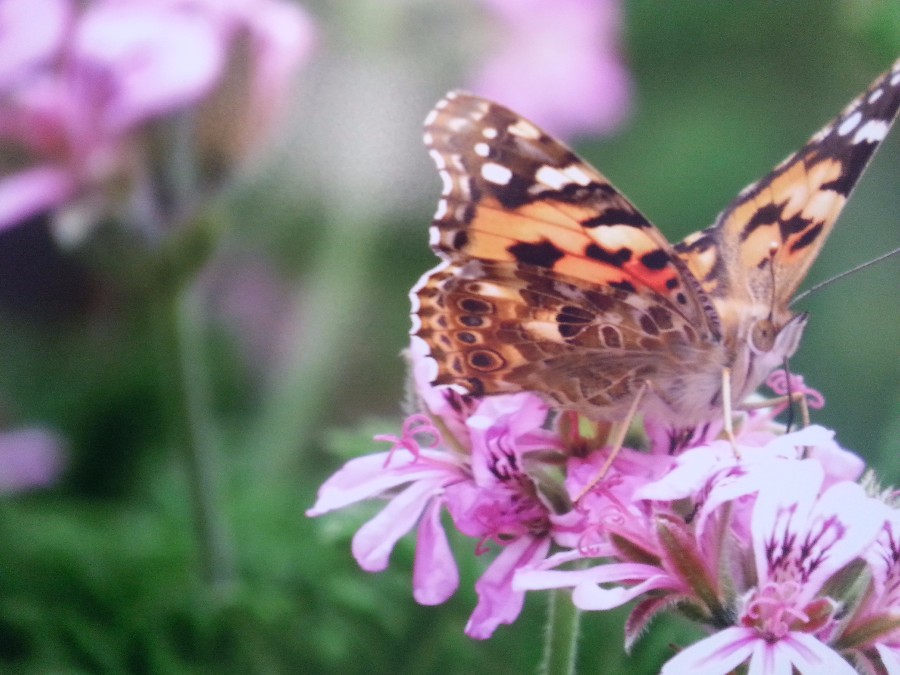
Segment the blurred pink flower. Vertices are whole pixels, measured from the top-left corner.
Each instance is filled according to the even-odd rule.
[[[619,55],[619,38],[622,24],[620,3],[616,0],[482,0],[495,16],[500,29],[493,36],[498,45],[470,86],[473,91],[521,112],[551,132],[564,138],[580,134],[607,134],[622,123],[629,111],[631,84],[629,74]]]
[[[9,86],[16,78],[25,76],[31,69],[52,57],[62,39],[68,23],[70,11],[69,0],[3,0],[0,4],[0,91]]]
[[[3,32],[0,41],[0,217],[0,228],[9,226],[39,212],[75,201],[92,210],[155,192],[145,184],[153,173],[147,148],[147,123],[193,106],[208,106],[198,114],[195,152],[202,157],[214,138],[229,147],[217,152],[233,160],[268,123],[288,83],[288,76],[311,49],[314,29],[300,8],[277,0],[98,0],[85,6],[70,0],[5,0],[0,7]],[[227,96],[227,109],[212,110],[208,105]],[[204,127],[203,114],[218,124],[214,133]],[[234,74],[241,66],[250,72]]]
[[[46,487],[56,482],[64,466],[63,444],[60,438],[48,431],[37,428],[25,429],[0,433],[0,494],[16,493],[38,488]]]

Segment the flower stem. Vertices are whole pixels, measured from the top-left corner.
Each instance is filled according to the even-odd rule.
[[[299,291],[296,305],[304,307],[296,320],[295,339],[296,347],[286,360],[250,442],[267,461],[269,471],[277,476],[293,470],[298,461],[297,446],[307,442],[338,388],[347,356],[360,338],[360,317],[365,315],[368,295],[366,288],[371,272],[371,258],[380,232],[375,226],[349,218],[336,218],[324,228],[330,233],[317,256],[317,265]]]
[[[220,504],[220,468],[217,455],[217,441],[212,419],[203,347],[201,303],[194,289],[188,286],[161,297],[158,324],[162,331],[164,387],[163,396],[168,405],[167,414],[175,441],[182,451],[195,533],[203,579],[211,591],[217,594],[225,593],[235,582],[235,566],[230,534]]]
[[[575,673],[580,622],[580,611],[573,605],[570,592],[560,590],[553,590],[549,597],[547,623],[545,633],[543,658],[538,670],[539,675],[571,675]]]

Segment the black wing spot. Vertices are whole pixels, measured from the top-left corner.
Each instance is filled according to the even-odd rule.
[[[632,253],[631,249],[623,247],[614,252],[603,248],[595,243],[591,243],[585,249],[585,255],[589,258],[617,267],[621,267],[631,259]]]
[[[468,354],[467,361],[470,366],[475,369],[484,372],[490,372],[502,368],[505,364],[504,359],[496,352],[492,350],[482,349],[474,350]]]
[[[621,281],[613,281],[608,284],[612,287],[624,291],[628,293],[632,293],[636,292],[635,286],[629,282],[625,280]]]
[[[640,260],[643,265],[649,269],[654,270],[660,270],[665,268],[670,262],[670,257],[666,252],[660,249],[657,249],[641,256]]]
[[[463,230],[459,230],[453,235],[452,244],[452,248],[456,250],[460,250],[464,248],[468,243],[469,239],[468,233]]]
[[[758,209],[744,227],[740,235],[741,241],[744,241],[759,227],[779,222],[783,210],[784,204],[769,204]]]
[[[506,249],[513,255],[518,262],[548,268],[552,268],[558,260],[564,257],[565,253],[552,243],[546,239],[538,243],[521,242],[510,246]]]
[[[814,242],[819,236],[823,227],[823,223],[820,222],[806,231],[799,239],[790,246],[790,251],[793,253],[808,246]]]
[[[592,322],[596,316],[592,313],[577,306],[568,305],[561,308],[556,317],[556,322],[571,324],[587,324]]]
[[[594,228],[604,226],[614,226],[621,225],[644,228],[650,225],[641,214],[635,211],[627,209],[610,208],[599,215],[581,222],[582,226],[586,228]]]
[[[651,317],[645,314],[641,316],[639,321],[642,329],[646,334],[651,335],[659,335],[659,330],[656,324]]]
[[[475,298],[464,298],[458,301],[457,306],[463,311],[474,314],[489,314],[493,312],[494,308],[492,304],[483,300]]]

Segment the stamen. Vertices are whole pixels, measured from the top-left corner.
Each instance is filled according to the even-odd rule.
[[[431,419],[425,414],[415,414],[408,417],[403,423],[400,437],[389,434],[380,434],[373,437],[376,441],[393,443],[384,462],[383,468],[387,468],[396,451],[404,449],[410,452],[413,457],[413,461],[418,461],[422,448],[435,448],[441,444],[442,438],[439,430],[433,425]],[[422,442],[417,440],[417,436],[423,438]]]

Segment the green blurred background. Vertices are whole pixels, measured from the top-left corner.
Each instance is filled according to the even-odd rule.
[[[158,350],[139,265],[129,270],[127,259],[110,266],[102,232],[79,252],[59,252],[40,221],[0,235],[0,374],[0,410],[9,426],[46,423],[69,440],[68,468],[56,488],[0,500],[0,671],[20,673],[532,673],[539,657],[545,598],[531,596],[519,621],[483,643],[461,633],[475,600],[472,584],[487,561],[472,557],[473,541],[455,541],[463,574],[461,589],[444,607],[417,607],[411,596],[412,540],[400,543],[389,571],[372,576],[359,570],[349,552],[350,536],[375,510],[362,507],[310,521],[304,515],[320,483],[350,457],[375,450],[371,435],[399,431],[404,369],[398,354],[408,338],[408,289],[435,260],[426,243],[440,184],[420,140],[423,115],[446,90],[467,84],[467,75],[490,49],[493,27],[477,2],[415,0],[304,2],[320,23],[319,51],[303,74],[281,138],[257,167],[208,209],[223,234],[195,289],[196,335],[208,377],[222,513],[236,567],[233,583],[212,593],[201,580],[182,456],[168,436],[167,355]],[[575,145],[674,240],[707,225],[742,186],[764,174],[860,92],[900,54],[900,5],[891,0],[699,2],[625,1],[621,51],[633,79],[632,113],[623,126],[606,138],[583,138]],[[842,281],[801,304],[813,315],[793,367],[828,400],[813,420],[836,430],[840,443],[864,456],[886,482],[897,481],[900,464],[898,265],[892,260]],[[895,128],[858,187],[806,285],[898,246],[900,135]],[[694,629],[661,621],[628,658],[622,648],[624,610],[584,617],[580,672],[652,673]]]

